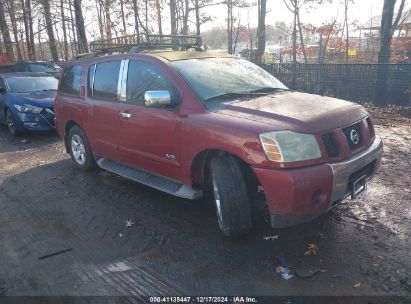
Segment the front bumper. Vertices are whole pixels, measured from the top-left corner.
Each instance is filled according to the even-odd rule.
[[[16,125],[18,130],[23,132],[28,131],[46,131],[55,130],[54,117],[54,113],[51,113],[44,111],[40,113],[28,113],[16,112],[14,116],[18,118],[16,120]]]
[[[297,169],[281,169],[275,170],[271,169],[252,167],[263,188],[271,218],[272,227],[279,228],[299,224],[309,221],[328,211],[350,195],[352,191],[351,187],[352,183],[357,177],[365,175],[368,181],[372,178],[378,168],[383,149],[383,144],[380,138],[376,137],[373,143],[366,151],[347,160],[335,163],[324,164],[315,166]]]

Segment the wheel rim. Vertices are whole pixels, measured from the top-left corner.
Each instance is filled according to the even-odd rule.
[[[83,165],[85,163],[86,159],[86,155],[85,146],[80,136],[76,134],[72,136],[71,143],[71,148],[74,159],[79,165]]]
[[[212,174],[212,178],[213,188],[214,198],[216,206],[216,209],[219,220],[220,221],[222,216],[221,207],[221,202],[219,193],[214,174]]]
[[[10,133],[14,135],[16,132],[16,128],[13,120],[11,114],[12,113],[8,110],[6,114],[6,117],[7,123]]]

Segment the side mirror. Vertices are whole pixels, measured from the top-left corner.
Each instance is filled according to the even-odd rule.
[[[172,101],[170,92],[168,91],[146,91],[144,95],[145,106],[149,108],[168,108],[172,107],[176,105],[176,103]]]

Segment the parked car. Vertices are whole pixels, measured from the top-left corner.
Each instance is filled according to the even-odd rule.
[[[9,73],[5,74],[0,74],[0,123],[7,124],[9,130],[12,135],[16,135],[20,132],[37,131],[47,131],[55,129],[54,118],[54,100],[58,84],[58,80],[46,73]]]
[[[374,128],[368,113],[362,106],[346,101],[291,91],[274,77],[257,66],[242,58],[199,51],[150,51],[144,52],[72,59],[64,70],[56,98],[56,120],[57,128],[75,165],[84,171],[97,166],[125,177],[182,198],[197,199],[210,189],[213,194],[219,227],[226,236],[234,237],[247,233],[252,227],[252,212],[256,207],[254,197],[263,192],[273,227],[283,227],[308,221],[326,212],[348,197],[356,197],[364,192],[367,183],[378,167],[382,151],[382,140],[375,135]]]
[[[47,73],[59,79],[61,71],[62,70],[60,66],[55,63],[51,61],[18,61],[13,67],[13,71],[16,72],[36,72]]]

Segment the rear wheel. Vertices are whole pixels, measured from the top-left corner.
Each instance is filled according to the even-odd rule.
[[[252,227],[252,218],[250,204],[250,200],[245,178],[238,161],[233,156],[225,156],[212,159],[210,164],[211,168],[211,174],[214,199],[219,227],[226,236],[233,237],[237,237],[248,233]]]
[[[8,108],[5,113],[7,125],[10,133],[14,136],[16,136],[18,133],[16,126],[16,124],[11,112]]]
[[[68,139],[69,151],[72,159],[77,167],[83,170],[90,170],[96,167],[95,159],[90,146],[84,133],[81,128],[77,126],[73,126],[69,132]]]

